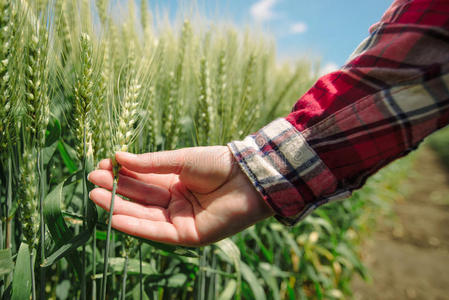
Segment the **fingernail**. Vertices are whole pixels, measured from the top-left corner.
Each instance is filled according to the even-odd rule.
[[[88,198],[91,199],[91,190],[88,194]]]
[[[87,175],[87,180],[90,181],[90,179],[89,179],[92,172]]]

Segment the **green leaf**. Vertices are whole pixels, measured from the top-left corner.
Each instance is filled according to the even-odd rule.
[[[45,146],[47,147],[54,144],[56,142],[60,139],[61,133],[61,125],[58,119],[54,117],[49,121],[49,122],[47,126],[45,141]]]
[[[97,229],[99,228],[97,226],[96,235],[97,240],[101,240],[104,241],[106,240],[106,236],[108,234],[104,231],[101,231]],[[118,241],[120,237],[119,235],[114,235],[114,241]],[[112,241],[112,237],[111,235],[111,239]]]
[[[157,249],[160,250],[173,254],[177,256],[182,256],[198,258],[199,254],[192,248],[187,247],[170,245],[157,242],[137,237],[134,237],[137,239],[147,244],[152,246]]]
[[[83,173],[78,172],[60,183],[46,196],[44,203],[44,216],[46,224],[51,224],[48,228],[51,236],[57,247],[62,247],[75,236],[66,223],[60,208],[63,197],[63,194],[65,183],[78,176]],[[67,259],[75,269],[78,274],[81,274],[82,270],[82,263],[79,255],[75,251],[67,254]],[[72,184],[76,184],[76,181],[69,183]]]
[[[293,274],[289,272],[283,271],[276,265],[271,264],[263,262],[262,261],[259,265],[259,270],[262,274],[262,272],[267,272],[271,274],[271,275],[275,277],[286,278],[293,275]]]
[[[48,257],[46,258],[45,259],[41,266],[46,267],[50,266],[54,263],[60,259],[65,257],[66,256],[72,251],[76,249],[84,244],[88,241],[91,236],[92,232],[92,228],[88,228],[88,230],[82,232],[67,242]]]
[[[109,258],[109,265],[113,271],[113,272],[117,274],[121,274],[124,270],[123,265],[124,267],[125,258],[117,257],[113,257]],[[134,275],[136,274],[140,274],[140,260],[136,259],[128,259],[127,273],[130,274]],[[142,274],[147,275],[153,275],[158,274],[158,273],[153,266],[143,261],[142,266]]]
[[[78,167],[69,154],[70,153],[66,150],[71,148],[61,140],[59,140],[57,146],[58,150],[65,165],[68,168],[69,172],[73,174],[74,173],[78,170]]]
[[[231,300],[233,297],[235,293],[237,288],[237,281],[232,279],[228,281],[225,287],[219,296],[218,300]]]
[[[31,293],[31,272],[30,259],[31,259],[29,247],[26,243],[21,243],[18,253],[15,267],[14,272],[12,287],[12,295],[11,300],[19,300],[30,299]]]
[[[267,249],[255,231],[255,227],[253,226],[249,228],[248,227],[247,231],[249,234],[256,242],[263,254],[266,260],[270,262],[271,264],[273,261],[273,252]]]
[[[241,261],[242,262],[240,262],[242,275],[244,279],[249,285],[254,296],[254,299],[263,300],[267,299],[266,298],[265,292],[263,287],[259,281],[257,277],[248,265]]]
[[[299,258],[303,257],[302,256],[302,252],[299,247],[297,243],[292,236],[291,232],[288,231],[284,229],[283,231],[282,229],[282,235],[283,235],[285,240],[287,243]]]
[[[237,285],[236,298],[240,300],[241,294],[242,277],[241,266],[241,254],[239,249],[235,243],[229,238],[227,238],[215,243],[214,244],[230,262],[234,264],[236,276],[237,276]]]
[[[179,273],[172,275],[173,274],[155,275],[149,275],[144,283],[149,286],[153,286],[175,288],[183,287],[185,284],[187,280],[187,275],[183,273]]]
[[[273,297],[274,300],[280,300],[280,294],[279,289],[276,278],[271,274],[269,272],[265,272],[261,271],[260,273],[265,282],[271,291],[271,293]]]
[[[0,251],[0,276],[2,276],[7,274],[13,271],[14,267],[14,263],[11,256],[11,250],[9,249],[3,249],[1,250]]]
[[[56,142],[51,145],[47,146],[42,149],[43,162],[44,166],[47,166],[54,154],[57,148],[58,143]]]
[[[278,300],[280,299],[280,294],[277,279],[276,277],[287,278],[291,275],[289,272],[287,272],[280,270],[278,266],[271,264],[263,262],[259,264],[258,269],[259,272],[270,289],[272,293],[273,299]]]
[[[235,243],[229,238],[227,238],[215,243],[214,245],[218,248],[233,262],[239,262],[240,260],[241,254],[239,249]]]
[[[43,165],[47,165],[52,157],[56,150],[58,145],[58,141],[61,135],[61,127],[60,123],[56,118],[52,118],[49,123],[47,127],[45,142],[45,146],[42,150],[43,160]]]
[[[66,224],[60,207],[64,193],[64,189],[69,188],[70,184],[64,187],[65,182],[72,183],[72,180],[76,178],[78,181],[80,176],[82,176],[82,172],[77,172],[62,182],[51,192],[47,196],[44,205],[44,216],[47,224],[52,224],[52,226],[48,226],[51,234],[51,236],[59,248],[43,261],[42,266],[44,267],[48,267],[61,258],[66,257],[73,262],[76,267],[77,271],[81,271],[77,265],[79,261],[79,257],[75,258],[76,253],[71,253],[79,247],[87,242],[91,236],[95,225],[97,221],[97,211],[95,206],[92,201],[87,201],[87,228],[76,236],[75,237]]]
[[[136,284],[133,289],[131,293],[131,295],[130,299],[135,299],[150,300],[150,299],[145,292],[144,290],[141,296],[140,292],[140,288],[139,284]],[[139,297],[142,296],[142,298]]]

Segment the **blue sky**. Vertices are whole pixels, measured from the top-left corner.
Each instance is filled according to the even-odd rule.
[[[240,26],[245,26],[249,24],[254,24],[271,33],[275,38],[280,59],[307,57],[320,60],[322,65],[330,69],[341,66],[359,43],[368,35],[369,26],[378,21],[393,0],[251,0],[247,1],[239,0],[198,0],[198,5],[202,14],[213,20],[218,18],[227,19]],[[180,0],[149,0],[150,6],[154,9],[168,10],[172,16],[179,14]],[[184,1],[188,6],[191,1]]]

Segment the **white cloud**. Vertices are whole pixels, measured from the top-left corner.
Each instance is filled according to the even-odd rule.
[[[324,65],[324,66],[320,68],[319,75],[320,76],[322,76],[330,73],[335,71],[339,69],[339,67],[336,63],[332,62],[329,62]]]
[[[253,18],[261,22],[269,20],[274,18],[275,16],[273,9],[274,6],[278,0],[260,0],[252,5],[250,9],[250,12]]]
[[[306,23],[302,22],[299,22],[292,24],[290,28],[290,32],[293,34],[301,34],[306,32],[308,28]]]

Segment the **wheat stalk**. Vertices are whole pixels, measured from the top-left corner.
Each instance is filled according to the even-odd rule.
[[[42,151],[45,141],[45,134],[50,114],[49,110],[48,63],[48,36],[44,18],[37,19],[25,1],[14,2],[13,10],[18,19],[26,20],[18,23],[10,22],[16,31],[17,40],[22,46],[22,56],[12,59],[13,65],[9,71],[14,70],[17,76],[14,82],[15,92],[18,98],[16,106],[20,114],[16,121],[21,132],[22,144],[18,146],[23,153],[19,167],[19,182],[22,189],[18,192],[19,218],[23,224],[23,236],[31,250],[30,264],[32,268],[32,294],[34,300],[36,290],[34,276],[34,252],[38,243],[37,233],[40,227],[41,260],[45,255],[44,247],[45,233],[45,225],[43,221],[43,201],[45,194],[45,184],[43,170],[43,160]],[[44,294],[45,271],[41,267],[41,298]],[[14,42],[10,50],[18,50]]]
[[[74,133],[76,140],[75,148],[78,158],[82,163],[82,167],[85,176],[87,171],[88,165],[93,156],[92,133],[91,127],[92,119],[91,111],[94,93],[93,62],[92,43],[90,37],[87,33],[82,33],[80,39],[80,48],[81,64],[79,72],[76,76],[76,82],[74,88],[74,120],[75,124]],[[87,195],[86,176],[83,177],[83,216],[87,215],[86,206],[87,208]],[[86,299],[86,285],[85,272],[82,273],[81,294],[82,299]],[[86,259],[85,258],[85,246],[83,246],[83,270],[85,270]],[[83,226],[86,227],[86,221],[83,219]]]
[[[142,78],[142,69],[138,67],[135,51],[135,46],[132,39],[128,51],[128,62],[127,71],[124,75],[123,82],[126,82],[123,94],[119,99],[117,108],[114,112],[117,123],[112,124],[115,131],[115,138],[114,143],[115,151],[128,151],[132,145],[143,126],[146,119],[140,112],[145,112],[147,103],[142,96],[145,90],[142,86],[141,82]],[[113,189],[108,218],[108,224],[106,242],[106,250],[104,256],[103,277],[101,287],[101,299],[105,299],[106,295],[107,274],[109,255],[111,228],[111,221],[113,213],[115,196],[118,179],[118,173],[119,167],[113,158],[114,169],[113,170],[114,176]]]

